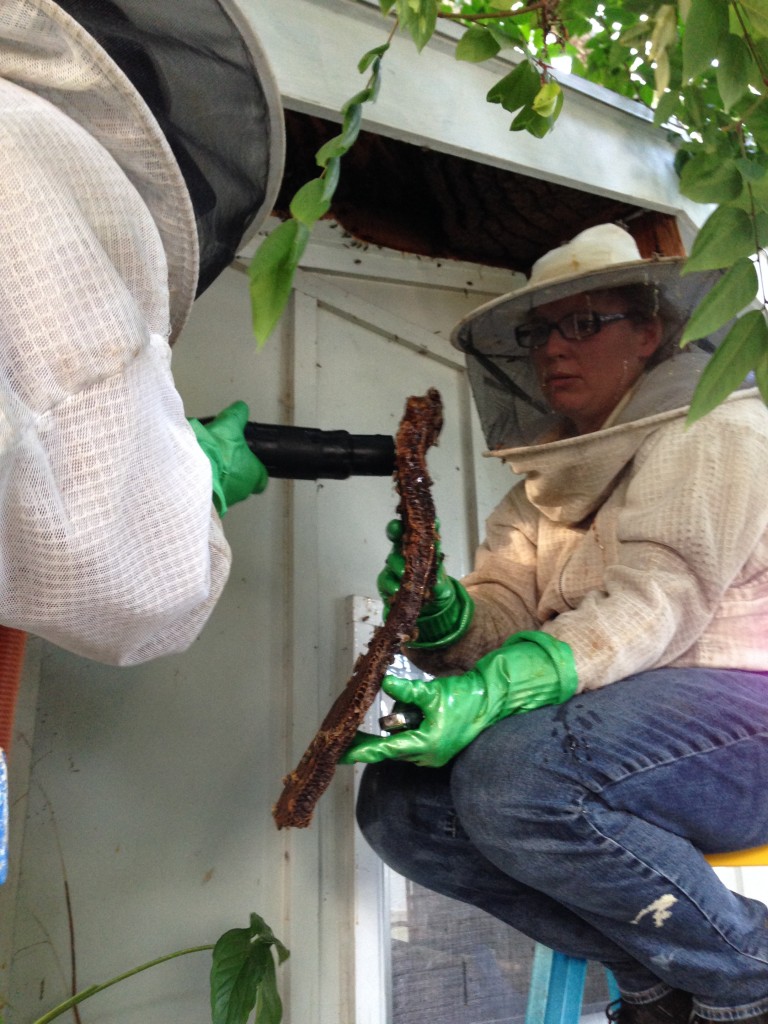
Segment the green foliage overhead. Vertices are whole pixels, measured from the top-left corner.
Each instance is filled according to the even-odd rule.
[[[291,217],[273,230],[257,250],[249,266],[249,274],[253,332],[259,344],[263,344],[275,328],[289,300],[294,276],[309,239],[312,227],[328,211],[340,177],[341,159],[355,143],[360,132],[363,104],[374,101],[380,86],[380,64],[390,44],[386,42],[366,52],[358,62],[358,72],[370,72],[366,86],[346,102],[341,112],[343,117],[341,132],[322,146],[316,155],[316,162],[321,171],[318,177],[306,183],[296,194],[290,204]],[[422,4],[427,0],[399,0],[403,3]],[[383,10],[393,6],[386,0],[381,0]]]
[[[758,291],[758,281],[755,264],[747,255],[736,260],[727,272],[702,301],[691,317],[683,333],[681,340],[682,344],[708,336],[718,330],[724,323],[741,313],[743,309],[752,302]]]
[[[654,121],[675,146],[681,193],[693,201],[713,206],[693,246],[687,269],[723,269],[724,279],[694,314],[684,334],[685,341],[696,340],[697,332],[721,330],[749,304],[748,288],[765,290],[761,266],[751,261],[768,241],[768,0],[539,0],[513,4],[508,0],[378,0],[392,34],[399,29],[411,36],[418,52],[429,42],[441,18],[464,27],[454,50],[458,61],[475,63],[508,56],[514,66],[489,89],[486,99],[513,114],[509,128],[543,139],[554,130],[565,101],[553,57],[571,58],[571,72],[654,109]],[[328,211],[339,174],[338,162],[358,136],[362,104],[374,100],[388,42],[362,57],[358,70],[372,72],[367,87],[344,106],[342,132],[317,154],[322,176],[302,189],[291,206],[292,221],[278,227],[283,236],[270,248],[266,240],[251,269],[255,333],[261,342],[273,328],[290,293],[290,281],[313,223]],[[753,371],[762,395],[768,399],[768,323],[765,304],[756,303],[729,331],[703,377],[692,406],[692,419],[704,414]]]

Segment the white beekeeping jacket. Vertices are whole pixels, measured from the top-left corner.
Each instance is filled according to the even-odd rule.
[[[4,0],[0,8],[0,486],[0,622],[43,637],[77,654],[113,664],[132,664],[186,648],[200,632],[226,581],[231,556],[211,500],[211,470],[189,427],[171,375],[169,339],[182,327],[193,298],[198,274],[194,215],[182,175],[153,117],[120,71],[49,0]]]

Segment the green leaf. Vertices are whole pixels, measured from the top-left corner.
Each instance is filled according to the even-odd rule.
[[[272,930],[260,916],[254,913],[250,913],[250,931],[253,936],[263,942],[275,947],[278,957],[278,962],[282,965],[289,957],[289,951],[275,936]]]
[[[655,60],[663,52],[670,48],[677,39],[677,12],[674,4],[662,4],[657,10],[654,20],[650,43],[650,57]]]
[[[638,22],[622,31],[619,37],[619,41],[624,47],[636,46],[641,50],[644,44],[648,39],[651,31],[650,22],[645,22]]]
[[[294,196],[290,204],[290,214],[311,229],[315,222],[325,215],[330,207],[330,198],[326,198],[326,183],[322,176],[305,183]]]
[[[679,148],[676,153],[673,162],[674,168],[679,177],[682,173],[682,171],[688,161],[692,158],[693,154],[683,148]]]
[[[706,367],[694,394],[687,420],[688,425],[705,415],[722,402],[730,393],[741,385],[750,371],[760,363],[768,346],[768,325],[763,311],[756,310],[748,313],[739,319],[723,341]]]
[[[685,265],[683,273],[700,270],[717,269],[727,267],[743,256],[751,256],[755,250],[755,236],[752,221],[746,211],[731,207],[719,207],[707,220],[695,238],[690,255]]]
[[[720,39],[728,32],[728,5],[726,0],[694,0],[690,7],[684,30],[682,46],[683,54],[683,81],[687,82],[708,70],[715,55],[719,48]]]
[[[543,138],[552,130],[563,105],[563,95],[561,90],[556,98],[555,108],[550,115],[544,116],[540,114],[530,106],[523,107],[514,119],[509,130],[516,131],[524,130],[536,138]]]
[[[501,49],[517,46],[527,51],[528,43],[527,38],[516,22],[507,21],[501,26],[494,24],[486,26],[487,31],[495,38]]]
[[[250,927],[233,929],[223,934],[214,947],[211,974],[211,998],[212,1024],[246,1024],[251,1011],[256,1007],[256,1024],[279,1024],[283,1013],[276,987],[276,979],[272,948],[274,945],[280,964],[287,958],[288,952],[258,915],[251,914]]]
[[[742,192],[743,180],[735,161],[731,159],[724,159],[716,154],[699,153],[692,157],[682,169],[680,180],[680,192],[697,202],[706,203],[717,203],[736,198]]]
[[[256,1024],[280,1024],[282,1017],[282,1005],[277,988],[275,965],[270,956],[266,964],[263,979],[257,994],[255,1020]]]
[[[654,78],[654,93],[662,96],[669,86],[670,80],[670,63],[668,51],[664,50],[658,54],[655,61]]]
[[[310,233],[307,225],[293,218],[282,223],[267,236],[255,253],[249,265],[250,292],[253,330],[259,344],[263,344],[272,332],[284,310],[290,296],[294,274],[308,241]]]
[[[374,62],[379,59],[388,51],[390,44],[385,43],[366,52],[358,63],[358,72],[363,73],[369,69]]]
[[[524,106],[532,104],[541,86],[540,76],[530,62],[526,60],[521,62],[518,66],[492,86],[487,95],[487,101],[491,103],[499,103],[506,110],[511,113]]]
[[[768,213],[768,176],[766,176],[756,181],[749,182],[742,197],[738,201],[738,205],[745,210],[751,215],[753,207],[759,211],[758,215]]]
[[[759,69],[768,66],[768,37],[758,38],[753,38],[753,43],[755,51],[755,59],[756,75],[751,84],[758,90],[765,86],[761,75]]]
[[[362,104],[372,98],[372,88],[368,87],[350,100],[342,107],[343,118],[342,131],[340,139],[345,148],[345,153],[354,144],[359,134],[362,118]]]
[[[649,57],[655,64],[654,77],[656,95],[662,95],[668,87],[670,79],[670,66],[669,51],[677,41],[677,13],[675,5],[663,4],[657,11],[650,43]]]
[[[768,37],[768,10],[766,7],[765,0],[741,0],[741,6],[747,12],[751,26],[756,36]]]
[[[729,32],[721,41],[718,51],[718,67],[716,73],[717,86],[726,111],[730,110],[735,103],[748,92],[749,85],[754,75],[754,63],[748,46],[743,38]]]
[[[353,109],[375,98],[374,91],[378,82],[378,76],[374,76],[373,82],[369,83],[365,88],[348,99],[341,108],[341,113],[344,115],[345,123],[348,116],[359,116],[361,111]]]
[[[554,114],[562,92],[560,85],[555,81],[550,81],[543,85],[533,100],[532,107],[534,111],[542,117],[549,118]]]
[[[455,59],[471,62],[482,62],[495,56],[499,53],[501,46],[492,32],[482,26],[473,26],[468,28],[457,44],[455,52]]]
[[[764,402],[768,405],[768,350],[766,350],[761,357],[755,368],[755,379]]]
[[[682,91],[683,99],[685,110],[688,116],[688,123],[695,128],[701,128],[707,121],[707,111],[706,106],[701,97],[701,91],[698,86],[693,87],[685,86]]]
[[[757,273],[753,261],[748,257],[744,257],[735,263],[697,306],[687,324],[679,344],[706,337],[721,327],[738,314],[755,299],[758,291]]]
[[[325,167],[331,159],[338,158],[347,153],[357,139],[359,134],[362,117],[362,109],[360,104],[350,101],[350,105],[346,106],[342,128],[342,132],[328,141],[317,151],[315,159],[318,166]]]
[[[662,95],[658,102],[654,115],[654,122],[656,126],[661,126],[668,122],[672,115],[676,113],[680,102],[679,96],[677,92],[670,90]]]
[[[395,4],[396,0],[379,0],[381,10],[383,14],[387,15]]]
[[[745,182],[749,184],[753,184],[757,182],[763,181],[768,173],[768,165],[762,161],[765,158],[752,158],[744,157],[736,160],[735,163]]]
[[[218,941],[214,950],[214,962],[211,972],[211,1007],[213,1024],[245,1024],[256,1004],[258,989],[264,976],[267,961],[271,956],[269,948],[259,944],[253,945],[248,929],[234,929],[225,933]]]
[[[756,107],[750,113],[747,119],[748,128],[761,150],[768,153],[768,100],[764,100]]]
[[[324,185],[321,197],[323,201],[330,201],[335,193],[340,176],[341,161],[339,157],[333,157],[328,160],[322,178]]]
[[[410,33],[419,51],[425,46],[434,32],[437,20],[437,0],[396,0],[398,16],[401,26]]]

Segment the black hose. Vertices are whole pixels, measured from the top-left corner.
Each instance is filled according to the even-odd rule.
[[[243,433],[249,447],[265,465],[270,477],[275,478],[316,480],[320,478],[333,479],[346,479],[351,476],[392,476],[395,466],[394,437],[386,435],[354,435],[342,430],[329,430],[248,422]]]

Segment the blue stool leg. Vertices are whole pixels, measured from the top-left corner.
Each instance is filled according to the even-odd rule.
[[[606,968],[606,974],[610,999],[613,1001],[620,998],[620,993],[615,979],[611,971]]]
[[[525,1024],[576,1024],[580,1019],[587,965],[585,961],[561,954],[537,944],[535,951],[530,990],[525,1020]]]

